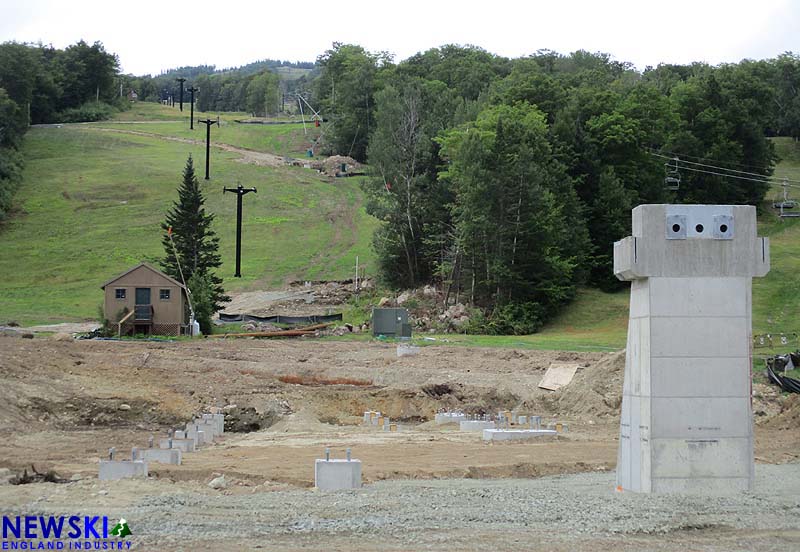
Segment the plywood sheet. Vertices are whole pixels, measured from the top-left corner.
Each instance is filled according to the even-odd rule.
[[[556,363],[552,363],[549,367],[538,386],[541,388],[555,391],[569,384],[573,378],[580,365],[578,364]]]

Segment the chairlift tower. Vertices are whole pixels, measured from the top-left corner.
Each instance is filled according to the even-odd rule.
[[[219,119],[214,120],[210,119],[200,120],[197,122],[207,125],[206,142],[206,153],[205,176],[205,180],[210,180],[210,174],[209,170],[210,166],[210,129],[213,124],[219,125]]]
[[[195,93],[200,90],[192,85],[191,87],[187,89],[190,94],[191,103],[190,108],[190,129],[193,130],[194,128],[193,124],[194,104],[194,99]]]
[[[245,188],[240,184],[238,184],[237,188],[224,188],[222,193],[231,192],[237,194],[237,219],[236,242],[236,267],[234,277],[241,278],[241,273],[240,267],[241,261],[241,237],[242,215],[242,197],[250,192],[257,193],[256,188]]]
[[[183,103],[184,87],[184,83],[186,80],[186,78],[181,77],[174,79],[180,83],[179,94],[179,104],[180,110],[182,113],[183,109]]]

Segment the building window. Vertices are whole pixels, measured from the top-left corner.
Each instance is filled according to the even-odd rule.
[[[126,289],[124,288],[119,288],[115,290],[115,298],[118,299],[125,299],[126,297]]]
[[[160,300],[170,300],[170,289],[160,289],[159,294]]]

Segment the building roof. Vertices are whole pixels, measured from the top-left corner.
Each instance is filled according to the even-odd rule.
[[[184,285],[146,262],[142,262],[137,265],[107,281],[101,287],[101,289],[105,289],[105,287],[137,269],[141,267],[144,267],[152,271],[178,286],[186,291],[186,289]]]

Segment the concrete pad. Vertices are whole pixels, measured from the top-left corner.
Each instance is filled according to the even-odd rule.
[[[439,425],[451,423],[459,423],[467,420],[467,416],[463,413],[458,413],[446,412],[444,413],[439,413],[435,414],[435,424]]]
[[[397,354],[396,352],[398,358],[408,356],[414,356],[418,354],[420,350],[420,347],[407,344],[398,344],[397,349]]]
[[[148,466],[147,462],[139,460],[131,461],[101,460],[99,466],[99,474],[98,476],[100,480],[117,480],[125,478],[146,478],[148,475]]]
[[[214,437],[222,434],[219,430],[218,423],[214,420],[199,419],[195,419],[193,423],[198,426],[198,428],[210,434]]]
[[[497,426],[494,421],[475,420],[464,420],[460,422],[460,431],[482,431],[485,429],[493,429]]]
[[[165,449],[157,448],[137,449],[134,448],[132,452],[133,460],[142,460],[146,462],[153,462],[176,465],[180,465],[182,461],[182,455],[181,450],[175,449]]]
[[[159,448],[164,449],[170,449],[170,448],[179,450],[184,453],[189,452],[194,452],[196,447],[196,441],[193,439],[174,439],[164,438],[159,440]]]
[[[361,487],[361,460],[333,459],[329,460],[321,459],[316,459],[315,464],[315,487],[321,490],[334,490],[353,489]]]
[[[198,447],[205,444],[209,444],[213,443],[213,435],[203,430],[202,427],[195,424],[188,424],[186,432],[187,438],[196,440],[196,447]]]
[[[556,430],[530,429],[485,429],[483,432],[483,441],[500,441],[523,440],[537,439],[542,437],[557,436]]]
[[[203,423],[209,423],[213,422],[216,430],[216,435],[222,435],[224,432],[224,414],[202,414],[202,419]]]

